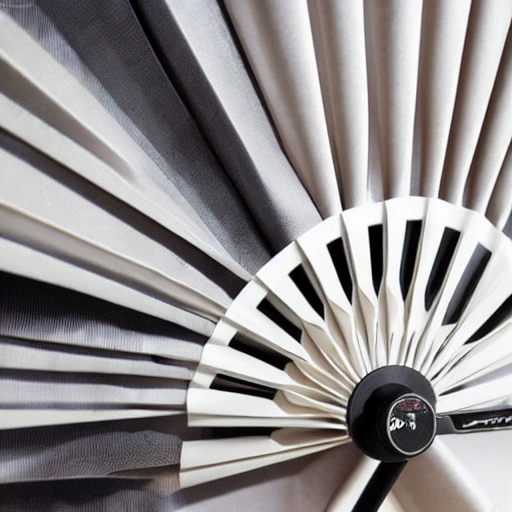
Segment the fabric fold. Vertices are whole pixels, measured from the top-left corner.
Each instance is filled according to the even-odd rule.
[[[319,80],[313,40],[306,0],[294,1],[285,0],[280,2],[247,2],[225,1],[227,10],[260,86],[285,149],[296,172],[315,203],[323,218],[333,215],[342,209],[325,120],[325,112]]]

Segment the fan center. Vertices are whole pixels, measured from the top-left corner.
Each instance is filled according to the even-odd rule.
[[[433,442],[436,432],[435,394],[428,380],[418,372],[410,368],[399,366],[390,366],[378,369],[366,376],[358,385],[350,397],[347,412],[349,432],[355,443],[364,453],[378,460],[389,462],[405,460],[423,453]]]

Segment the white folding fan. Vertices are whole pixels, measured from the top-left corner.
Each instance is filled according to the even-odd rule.
[[[375,511],[489,511],[506,499],[492,500],[438,438],[443,434],[505,435],[512,422],[512,253],[508,221],[512,208],[512,0],[189,0],[82,0],[3,0],[0,11],[0,511],[205,511],[213,510]],[[464,435],[468,452],[483,437]],[[495,474],[507,471],[501,460]]]

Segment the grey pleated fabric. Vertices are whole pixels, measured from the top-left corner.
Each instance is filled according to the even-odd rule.
[[[182,440],[201,437],[201,430],[186,428],[185,391],[215,324],[248,279],[279,250],[321,220],[320,216],[287,160],[220,9],[215,2],[196,7],[213,21],[211,37],[219,39],[225,49],[197,47],[163,4],[155,4],[151,16],[164,9],[172,23],[159,34],[166,42],[167,52],[160,62],[136,15],[128,2],[3,2],[0,11],[0,251],[0,384],[3,390],[0,411],[0,510],[175,510],[185,501],[176,492]],[[224,55],[224,79],[211,82],[207,76],[213,55]],[[169,45],[169,37],[178,37],[181,46]],[[188,77],[187,66],[196,74]]]
[[[261,99],[258,88],[230,31],[229,23],[220,4],[207,0],[185,2],[176,1],[160,2],[134,2],[136,12],[140,14],[144,27],[151,38],[169,79],[177,89],[235,186],[246,202],[260,229],[275,251],[280,250],[321,219],[282,151]],[[270,224],[269,216],[276,220]]]

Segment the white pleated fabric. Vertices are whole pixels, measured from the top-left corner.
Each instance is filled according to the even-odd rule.
[[[303,183],[323,213],[331,200],[331,188],[320,198],[317,180],[331,184],[336,178],[345,208],[363,204],[368,190],[370,199],[378,200],[415,194],[441,198],[485,213],[500,191],[496,185],[511,138],[510,85],[506,85],[510,56],[509,34],[512,6],[509,0],[492,1],[489,6],[467,0],[448,2],[433,0],[424,1],[348,2],[305,0],[286,3],[226,0],[225,4],[269,107],[281,137]],[[508,204],[502,203],[504,216],[510,213]],[[330,140],[331,162],[326,160]],[[303,161],[312,162],[305,171]]]
[[[5,0],[0,3],[0,455],[0,511],[293,511],[351,511],[376,466],[351,444],[346,427],[326,428],[325,419],[344,418],[347,395],[363,374],[386,359],[375,347],[379,334],[373,325],[367,350],[334,348],[326,336],[317,347],[318,318],[310,315],[309,333],[298,344],[292,330],[274,341],[269,314],[236,307],[235,298],[263,299],[279,273],[253,278],[267,263],[288,265],[281,251],[326,220],[331,224],[350,209],[410,195],[438,198],[475,211],[510,236],[512,201],[512,68],[511,1],[373,0],[260,0],[112,0],[108,2],[53,0]],[[389,344],[388,359],[431,371],[443,411],[509,404],[511,354],[498,341],[508,333],[508,321],[497,335],[474,345],[466,358],[455,340],[437,361],[425,340],[414,357]],[[381,509],[386,512],[491,511],[492,502],[439,441],[428,452],[410,463]],[[276,387],[285,398],[270,407],[258,397],[228,400],[221,389],[200,390],[212,368],[223,368],[231,377]],[[393,333],[393,313],[401,314],[398,288],[374,293],[372,279],[362,272],[359,317],[366,323],[376,314]],[[275,368],[229,346],[213,348],[211,341],[228,339],[236,324],[281,350]],[[479,311],[475,300],[496,308],[508,288],[496,284],[501,255],[492,260],[497,294],[490,299],[480,290],[467,312]],[[279,314],[291,288],[276,283],[268,307]],[[313,243],[301,248],[326,278],[326,259]],[[368,226],[355,216],[350,226],[354,249],[370,247],[357,231]],[[352,310],[349,301],[337,302],[344,290],[333,283],[337,294],[331,305],[337,313]],[[278,365],[295,360],[307,377],[279,370]],[[329,328],[349,329],[349,322],[332,315],[325,319]],[[505,391],[497,398],[485,375],[496,376]],[[226,429],[221,418],[240,408],[233,428]],[[472,400],[469,384],[478,386],[480,401]],[[386,258],[399,254],[389,238]],[[464,221],[455,214],[453,222],[465,233]],[[458,260],[470,259],[468,241]],[[499,255],[507,254],[498,242],[491,248]],[[217,440],[226,439],[227,449],[219,452]],[[322,406],[322,419],[309,411]],[[312,308],[299,300],[302,314]],[[311,381],[324,386],[312,392]],[[442,339],[432,332],[433,345]]]

